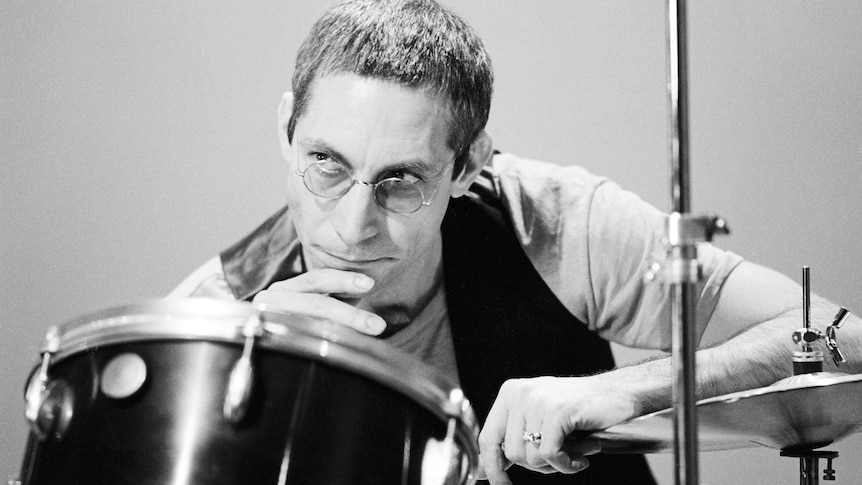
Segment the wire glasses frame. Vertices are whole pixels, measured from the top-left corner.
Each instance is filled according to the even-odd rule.
[[[302,178],[305,186],[309,192],[316,196],[326,199],[337,199],[343,197],[357,184],[372,187],[375,202],[384,209],[394,213],[407,214],[416,212],[424,206],[430,206],[445,176],[454,164],[455,160],[451,161],[442,173],[433,191],[427,199],[417,183],[405,182],[402,178],[392,177],[375,182],[370,182],[354,179],[351,172],[339,163],[329,160],[311,163],[304,171],[300,171],[298,165],[294,172]],[[325,166],[334,163],[338,165],[338,170],[328,170]]]

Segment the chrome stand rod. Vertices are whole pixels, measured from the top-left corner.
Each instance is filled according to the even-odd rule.
[[[673,284],[672,319],[673,323],[672,356],[675,375],[673,394],[675,446],[675,484],[695,485],[699,484],[698,453],[697,413],[695,392],[696,370],[695,350],[697,344],[694,325],[696,298],[696,291],[691,283]]]
[[[818,458],[814,457],[803,457],[799,459],[800,461],[800,485],[819,485],[819,471]]]
[[[672,207],[675,212],[686,213],[691,212],[689,158],[688,95],[686,29],[686,16],[685,0],[668,0],[667,48],[668,70],[668,82],[670,125],[670,156],[671,198]]]
[[[695,357],[696,341],[694,334],[696,290],[692,278],[679,278],[672,282],[672,292],[673,364],[675,376],[673,391],[675,445],[675,484],[699,484],[696,401],[695,395],[696,365]],[[667,8],[668,18],[667,28],[668,46],[668,80],[670,123],[670,141],[671,193],[674,212],[678,214],[687,214],[690,210],[688,99],[685,0],[668,0]],[[697,264],[695,244],[684,243],[672,248],[672,265],[687,268]]]

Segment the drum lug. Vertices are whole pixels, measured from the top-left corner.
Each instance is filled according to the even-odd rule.
[[[45,436],[50,437],[58,441],[63,437],[71,421],[73,414],[74,393],[69,385],[63,379],[49,383],[45,394],[45,398],[40,408],[37,420],[39,428],[45,433]]]
[[[450,391],[446,404],[447,414],[450,416],[447,428],[447,435],[443,442],[448,454],[453,457],[450,465],[450,469],[457,472],[457,483],[461,485],[475,482],[475,463],[472,463],[463,456],[456,452],[457,448],[454,441],[455,435],[455,423],[459,420],[469,420],[472,415],[472,408],[470,402],[460,388],[455,388]],[[448,478],[445,483],[451,483]],[[456,478],[450,476],[453,480]]]
[[[32,377],[25,392],[26,407],[25,408],[25,416],[32,430],[40,440],[45,439],[49,430],[44,429],[40,417],[47,395],[49,377],[48,372],[52,356],[56,353],[59,348],[59,340],[58,329],[52,326],[48,331],[46,336],[44,349],[41,356],[42,360],[38,374]]]
[[[243,334],[245,341],[242,356],[235,364],[230,374],[223,407],[223,414],[225,419],[234,424],[241,422],[247,413],[252,391],[254,378],[254,369],[251,361],[255,340],[263,334],[263,328],[259,315],[253,315],[246,323],[243,328]]]
[[[421,475],[421,485],[443,485],[455,483],[463,484],[469,481],[469,470],[465,467],[458,449],[455,444],[455,437],[458,419],[453,417],[447,421],[446,435],[441,442],[432,437],[427,441],[422,462]]]

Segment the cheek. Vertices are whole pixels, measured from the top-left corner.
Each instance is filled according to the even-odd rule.
[[[287,189],[287,203],[292,221],[300,239],[303,243],[307,242],[315,227],[321,227],[323,222],[322,212],[318,210],[314,202],[313,197],[306,189],[299,178],[294,176],[294,180],[289,181]]]
[[[304,196],[303,192],[307,192],[301,180],[296,180],[300,177],[293,175],[288,181],[287,185],[286,196],[288,206],[292,209],[300,209],[305,205],[303,200]]]
[[[427,207],[420,210],[429,212],[423,214],[421,212],[403,221],[396,221],[389,224],[389,232],[394,243],[400,247],[408,254],[419,254],[431,247],[431,243],[434,239],[439,237],[441,225],[444,213],[435,208],[433,213]]]

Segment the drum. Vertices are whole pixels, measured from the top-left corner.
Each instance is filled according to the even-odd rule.
[[[478,426],[468,401],[453,383],[424,365],[390,348],[387,344],[336,325],[292,315],[279,314],[259,305],[208,299],[187,299],[154,302],[115,308],[72,321],[48,331],[40,362],[27,382],[26,413],[31,429],[21,471],[22,484],[285,484],[472,484],[478,461]]]

